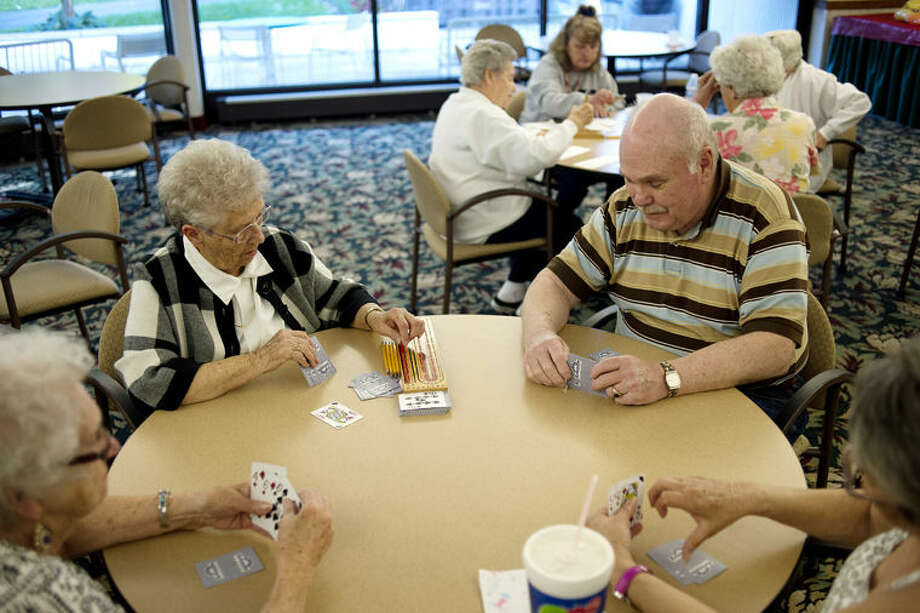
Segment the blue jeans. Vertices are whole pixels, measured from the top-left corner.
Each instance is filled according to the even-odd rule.
[[[791,396],[803,385],[804,381],[801,375],[796,375],[792,380],[779,386],[768,386],[745,385],[737,388],[759,407],[782,429],[783,424],[777,422]],[[796,420],[786,435],[791,444],[804,432],[808,421],[808,413],[806,409]]]

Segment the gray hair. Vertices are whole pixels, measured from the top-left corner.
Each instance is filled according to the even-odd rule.
[[[673,145],[677,153],[685,158],[690,173],[695,174],[699,171],[701,157],[705,149],[709,148],[714,152],[718,151],[709,118],[701,105],[673,94],[661,93],[635,106],[624,128],[624,134],[630,131],[639,116],[646,112],[656,112],[655,109],[645,109],[650,105],[667,107],[658,112],[665,112],[675,128],[666,138]]]
[[[899,503],[910,512],[915,523],[920,521],[920,451],[916,448],[920,436],[920,337],[915,337],[902,344],[899,352],[893,356],[878,359],[864,366],[857,375],[850,427],[850,440],[860,464],[887,497]]]
[[[269,187],[268,171],[261,162],[253,158],[249,151],[235,144],[217,139],[198,139],[192,141],[183,149],[171,157],[160,173],[158,184],[159,197],[165,213],[171,224],[179,231],[184,223],[210,229],[219,224],[226,211],[238,212],[246,210],[262,197]]]
[[[763,36],[752,35],[739,37],[729,44],[717,47],[710,56],[710,63],[714,76],[720,85],[731,87],[741,100],[774,95],[781,89],[785,76],[780,52]]]
[[[62,334],[36,329],[0,336],[0,450],[0,489],[9,488],[33,495],[39,494],[65,477],[66,463],[77,451],[79,444],[79,426],[74,401],[74,386],[80,385],[94,362],[82,340]],[[0,525],[9,525],[16,517],[0,496]]]
[[[506,63],[517,59],[517,54],[511,46],[504,42],[490,39],[483,39],[474,42],[462,58],[461,67],[461,84],[466,87],[473,87],[481,84],[485,77],[486,70],[496,74],[501,73],[505,68]]]
[[[791,72],[798,66],[803,57],[802,41],[801,34],[795,30],[777,30],[768,32],[764,35],[770,42],[775,47],[780,51],[783,63],[783,67],[786,72]]]

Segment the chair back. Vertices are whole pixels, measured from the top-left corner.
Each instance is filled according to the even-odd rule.
[[[720,34],[716,31],[712,30],[706,30],[698,35],[696,41],[696,48],[689,54],[688,71],[702,75],[710,69],[710,56],[713,50],[720,44],[721,40]]]
[[[805,228],[810,250],[808,262],[809,266],[823,264],[830,256],[834,223],[833,215],[829,205],[824,199],[817,195],[805,193],[793,194],[793,200],[801,216]]]
[[[85,171],[71,177],[61,188],[54,200],[51,213],[53,229],[56,235],[71,231],[92,230],[109,232],[115,234],[119,234],[119,219],[118,198],[114,187],[108,178],[96,171]],[[83,257],[115,267],[120,267],[116,245],[111,240],[97,239],[79,239],[67,243],[68,248]]]
[[[845,144],[832,144],[833,168],[845,169],[848,168],[849,161],[850,147]],[[845,132],[836,138],[846,139],[852,141],[856,141],[857,131],[857,126],[853,126]]]
[[[503,24],[488,24],[480,30],[475,36],[475,40],[491,39],[500,41],[509,44],[517,54],[518,58],[526,57],[526,49],[522,37],[513,27]]]
[[[114,364],[122,357],[124,349],[124,337],[127,317],[129,311],[131,290],[129,288],[116,303],[106,318],[101,333],[98,346],[98,368],[117,381],[121,383],[121,377],[114,368]]]
[[[411,180],[415,197],[417,210],[422,218],[434,231],[443,236],[447,235],[446,217],[450,209],[449,201],[437,180],[428,168],[410,150],[404,150],[404,158]]]
[[[526,89],[522,89],[515,93],[507,106],[505,110],[515,121],[519,121],[526,102]]]
[[[803,377],[808,380],[817,374],[835,368],[836,360],[836,348],[833,330],[827,313],[818,300],[812,293],[808,292],[807,322],[808,342],[808,357],[802,372]],[[823,404],[823,397],[815,404]]]
[[[166,55],[156,61],[147,72],[146,79],[148,83],[159,81],[172,81],[184,84],[184,74],[180,60],[174,55]],[[174,106],[183,102],[183,90],[181,86],[165,83],[161,83],[147,88],[146,93],[148,98],[159,104],[166,106]]]
[[[135,99],[125,96],[104,96],[84,101],[75,106],[66,116],[64,124],[64,140],[66,149],[75,151],[109,149],[125,146],[152,139],[152,123],[142,104]]]

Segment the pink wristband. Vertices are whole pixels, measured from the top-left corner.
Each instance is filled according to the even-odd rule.
[[[613,593],[614,597],[620,600],[626,599],[626,594],[631,583],[636,576],[641,573],[650,573],[649,569],[643,565],[636,565],[626,570],[615,585]]]

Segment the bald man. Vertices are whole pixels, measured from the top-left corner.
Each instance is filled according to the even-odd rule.
[[[617,333],[652,344],[678,355],[675,359],[659,363],[624,355],[603,359],[591,372],[594,390],[604,390],[618,404],[643,405],[672,396],[737,386],[775,419],[800,380],[797,375],[806,359],[807,275],[805,233],[791,200],[779,186],[757,173],[720,158],[705,112],[698,104],[670,94],[660,94],[635,109],[620,142],[621,171],[626,183],[597,211],[531,284],[522,306],[525,371],[529,379],[544,385],[563,387],[571,374],[566,362],[569,348],[557,332],[566,324],[572,307],[597,292],[606,291],[618,308]]]

